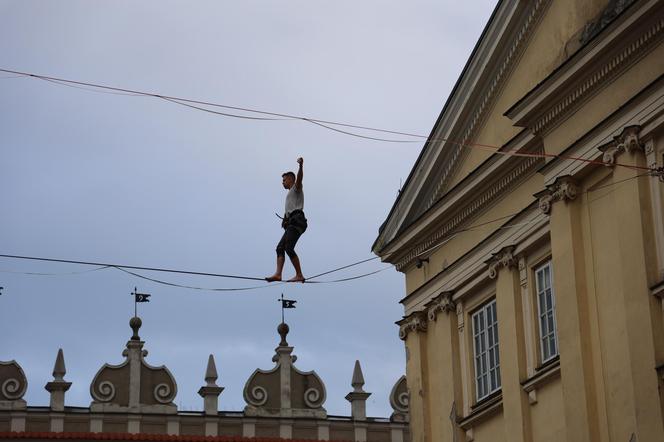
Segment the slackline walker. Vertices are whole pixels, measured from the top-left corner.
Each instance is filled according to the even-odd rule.
[[[307,229],[307,222],[303,210],[304,206],[303,179],[303,157],[297,158],[298,169],[297,175],[291,171],[282,174],[282,185],[288,192],[286,196],[284,216],[282,219],[281,226],[285,230],[276,248],[277,259],[276,260],[276,270],[274,275],[264,278],[268,282],[282,281],[282,274],[285,261],[285,256],[287,254],[296,272],[295,276],[286,282],[305,282],[305,278],[302,272],[300,260],[294,249],[297,242],[300,237]]]

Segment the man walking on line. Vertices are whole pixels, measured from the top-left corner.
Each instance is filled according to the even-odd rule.
[[[295,269],[296,273],[294,277],[288,280],[288,282],[305,282],[299,258],[295,252],[294,248],[300,236],[304,233],[307,228],[307,221],[303,212],[304,200],[304,196],[302,187],[303,173],[303,157],[296,160],[299,165],[297,175],[290,171],[282,174],[282,184],[284,188],[288,190],[285,202],[285,210],[282,225],[285,231],[276,248],[277,260],[275,274],[265,278],[268,282],[281,281],[286,254],[288,255]]]

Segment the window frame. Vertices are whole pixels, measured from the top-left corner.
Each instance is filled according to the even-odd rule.
[[[559,345],[557,328],[555,291],[553,285],[553,271],[551,258],[533,269],[534,279],[534,291],[537,307],[537,315],[536,319],[538,326],[538,343],[540,360],[542,365],[553,360],[559,356]],[[543,317],[545,314],[548,319],[550,313],[552,322],[553,330],[546,330],[546,335],[544,334],[543,325]],[[547,289],[550,293],[550,309],[545,305],[545,312],[542,311],[542,294],[546,295]],[[539,275],[548,269],[548,285],[541,289]],[[555,351],[551,353],[550,338],[551,334],[553,339],[552,343],[555,347]],[[548,299],[544,298],[546,305]],[[545,276],[544,281],[547,281]]]
[[[470,315],[471,327],[471,337],[473,344],[473,354],[472,354],[474,370],[474,381],[476,402],[480,402],[501,390],[502,386],[500,367],[499,340],[497,321],[498,321],[496,299],[494,298],[478,308]],[[479,349],[484,351],[478,352],[478,341],[483,348]],[[494,344],[490,345],[490,339],[493,334]],[[493,365],[491,365],[491,358],[493,350]],[[478,331],[478,325],[484,327]],[[493,320],[489,324],[489,319]],[[485,384],[481,385],[484,380]]]

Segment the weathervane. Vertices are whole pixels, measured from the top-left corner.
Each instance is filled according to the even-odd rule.
[[[284,309],[296,308],[295,303],[298,301],[294,300],[284,299],[284,296],[282,292],[281,297],[277,300],[281,302],[281,309],[282,323],[285,323],[284,316]]]
[[[131,293],[132,296],[134,296],[134,302],[135,312],[134,316],[137,317],[137,303],[148,302],[150,302],[148,298],[152,295],[149,294],[139,293],[138,294],[137,289],[135,286],[134,292]]]

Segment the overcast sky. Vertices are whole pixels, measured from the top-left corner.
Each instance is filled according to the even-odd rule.
[[[370,247],[423,144],[395,144],[355,138],[297,121],[248,121],[213,115],[152,98],[97,93],[0,73],[0,254],[15,254],[266,277],[274,271],[274,248],[282,232],[274,212],[283,212],[282,172],[295,169],[297,156],[305,157],[305,208],[310,225],[297,247],[307,276],[371,257]],[[354,0],[350,1],[49,1],[0,1],[0,67],[158,93],[428,135],[493,8],[495,1]],[[362,279],[343,283],[272,286],[245,292],[216,292],[167,287],[109,269],[74,275],[39,276],[8,272],[78,273],[92,267],[0,259],[0,360],[18,360],[28,377],[27,405],[49,405],[46,390],[58,348],[64,349],[68,381],[74,382],[66,397],[66,405],[89,406],[89,383],[103,363],[117,364],[131,332],[127,323],[133,314],[132,289],[152,293],[151,302],[139,306],[148,364],[168,366],[178,382],[177,406],[182,410],[203,410],[203,400],[195,393],[202,384],[208,353],[215,355],[222,392],[220,410],[242,410],[244,384],[255,368],[269,369],[278,338],[279,294],[298,301],[297,308],[286,312],[299,369],[316,370],[326,384],[328,414],[349,415],[348,393],[355,359],[360,359],[369,393],[368,415],[389,417],[388,395],[393,384],[405,371],[405,354],[394,323],[402,315],[403,276],[393,269]],[[246,287],[256,282],[141,272],[174,283],[207,287]],[[384,264],[374,261],[320,279],[352,276],[382,268]],[[294,273],[288,262],[284,276]]]

